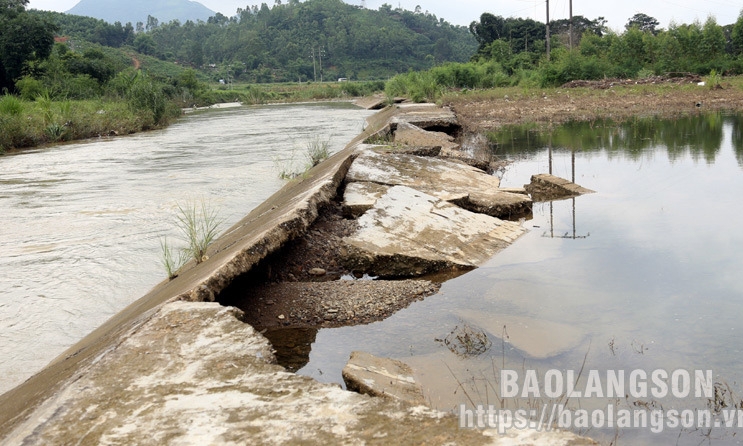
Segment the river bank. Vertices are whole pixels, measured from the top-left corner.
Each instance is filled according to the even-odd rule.
[[[575,82],[560,88],[527,90],[515,88],[453,93],[445,95],[441,102],[454,110],[464,129],[474,132],[487,132],[511,125],[533,125],[540,128],[548,128],[572,121],[589,121],[609,119],[619,122],[636,117],[654,116],[668,118],[695,113],[720,110],[735,110],[743,108],[743,77],[724,78],[718,87],[697,84],[702,80],[694,77],[683,81],[664,82],[660,81],[648,83],[637,80],[613,80],[579,83]]]

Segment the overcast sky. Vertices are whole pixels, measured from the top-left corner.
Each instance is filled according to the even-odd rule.
[[[712,14],[720,25],[732,24],[736,21],[743,5],[739,0],[627,0],[619,1],[573,0],[573,15],[581,15],[592,20],[602,16],[608,20],[608,27],[621,32],[628,19],[637,13],[644,13],[657,19],[663,28],[667,28],[672,20],[678,23],[691,23],[697,19],[703,22]],[[365,0],[367,8],[376,9],[385,2],[411,11],[419,4],[423,11],[427,11],[453,24],[467,25],[485,12],[506,17],[517,17],[530,18],[544,22],[546,10],[545,0]],[[234,15],[237,8],[264,2],[271,6],[275,0],[201,0],[200,3],[213,10],[228,16]],[[28,7],[63,12],[73,7],[80,0],[31,0]],[[550,19],[569,18],[569,0],[550,0]],[[346,0],[347,3],[360,5],[363,0]]]

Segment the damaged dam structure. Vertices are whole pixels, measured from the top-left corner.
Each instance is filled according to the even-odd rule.
[[[418,395],[410,400],[363,395],[292,373],[277,364],[270,342],[247,322],[246,310],[219,304],[223,292],[289,243],[307,233],[327,205],[338,202],[346,218],[355,220],[353,230],[341,240],[343,250],[337,262],[344,271],[388,279],[411,278],[444,271],[462,272],[473,269],[519,238],[525,231],[517,219],[531,211],[531,199],[526,190],[500,189],[498,178],[488,173],[489,161],[462,150],[452,137],[459,129],[453,111],[435,106],[403,104],[386,108],[369,119],[365,131],[341,151],[288,184],[230,228],[209,247],[207,261],[187,264],[173,280],[164,281],[64,353],[38,374],[0,397],[0,438],[3,444],[278,444],[302,441],[311,444],[382,443],[393,440],[399,444],[442,443],[473,444],[595,444],[568,432],[512,431],[503,436],[490,431],[459,429],[456,416],[430,409]],[[281,322],[292,323],[291,316],[282,314]]]

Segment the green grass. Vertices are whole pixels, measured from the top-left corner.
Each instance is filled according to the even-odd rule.
[[[155,122],[152,114],[143,113],[133,109],[126,101],[110,99],[78,100],[53,101],[43,96],[32,102],[7,95],[0,98],[0,153],[12,149],[31,147],[53,142],[76,140],[100,136],[123,135],[133,133],[163,125]],[[180,109],[169,103],[163,122],[168,123],[181,114]]]

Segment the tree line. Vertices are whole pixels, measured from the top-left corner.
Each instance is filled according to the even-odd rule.
[[[425,69],[446,61],[466,62],[478,46],[467,27],[453,25],[419,8],[410,11],[384,4],[379,10],[364,9],[336,0],[291,0],[285,3],[276,0],[271,7],[264,3],[241,9],[231,18],[218,13],[206,22],[175,22],[161,23],[154,17],[149,17],[146,24],[108,24],[102,21],[56,13],[36,13],[58,26],[60,34],[114,47],[129,45],[139,52],[196,69],[204,69],[214,79],[228,79],[252,82],[316,81],[343,78],[358,80],[382,79],[404,71]]]
[[[630,18],[621,33],[607,29],[603,17],[593,20],[578,16],[574,17],[573,36],[569,36],[569,20],[560,20],[549,23],[552,32],[550,43],[553,50],[547,60],[545,40],[545,24],[526,19],[505,18],[486,13],[482,15],[480,21],[471,23],[470,29],[479,45],[473,61],[493,61],[499,64],[508,75],[522,69],[540,69],[545,77],[544,84],[555,85],[577,79],[597,79],[605,77],[633,77],[685,72],[707,75],[713,70],[721,74],[743,74],[743,14],[732,24],[722,26],[711,16],[703,23],[697,21],[690,24],[672,24],[666,29],[659,28],[655,18],[639,12]]]

